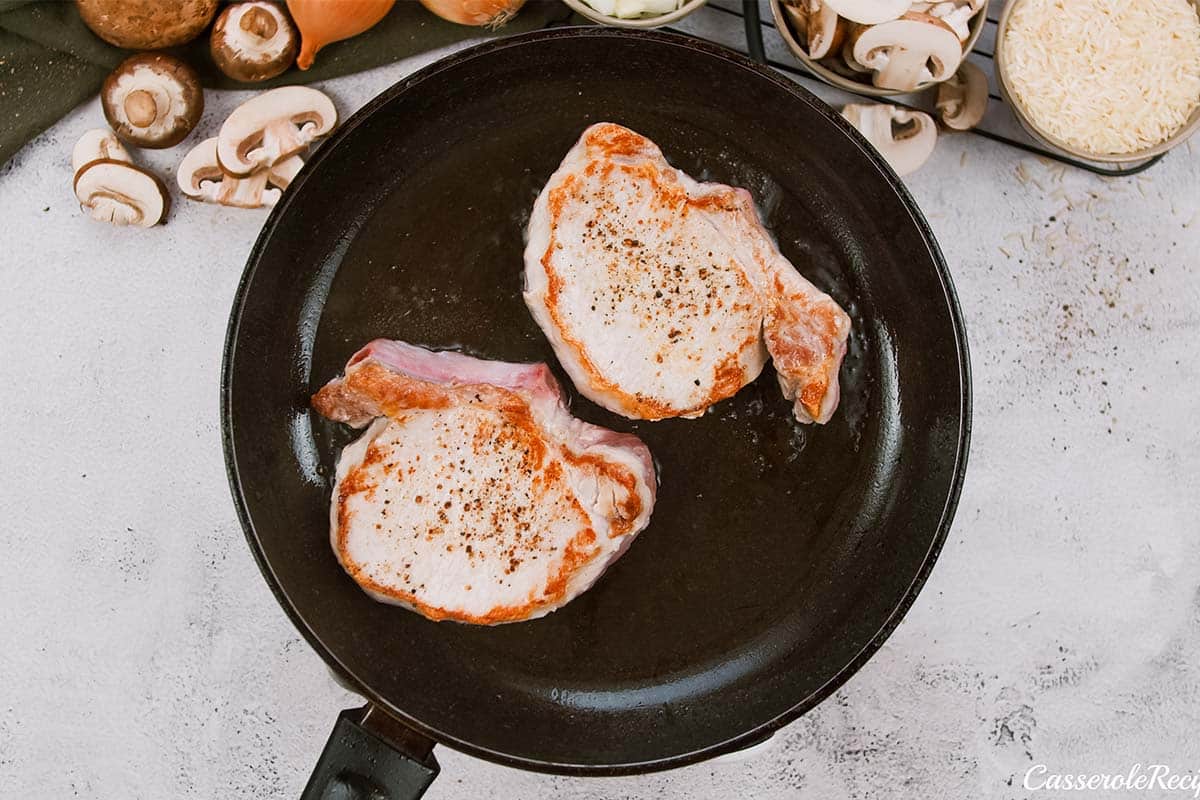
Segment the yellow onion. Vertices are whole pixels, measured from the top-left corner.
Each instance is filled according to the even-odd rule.
[[[419,0],[427,9],[443,19],[464,25],[498,28],[511,19],[524,4],[526,0]]]
[[[311,66],[317,52],[325,45],[355,36],[374,26],[388,13],[396,0],[287,0],[288,9],[301,35],[301,48],[296,62],[299,69],[306,70]]]

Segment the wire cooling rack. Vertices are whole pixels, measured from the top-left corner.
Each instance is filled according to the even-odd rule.
[[[763,0],[711,0],[706,5],[668,30],[712,40],[748,55],[755,60],[796,78],[824,99],[836,105],[857,101],[865,96],[829,87],[805,69],[784,44],[769,14],[764,13]],[[1036,141],[1026,133],[997,90],[993,53],[998,16],[1004,0],[990,0],[984,32],[968,58],[983,69],[989,80],[989,108],[981,124],[968,133],[1006,144],[1017,149],[1100,175],[1121,177],[1140,173],[1162,159],[1162,155],[1141,161],[1121,164],[1106,164],[1081,160]],[[886,99],[889,103],[927,111],[931,108],[931,92]],[[742,33],[730,18],[738,18],[742,24]],[[867,97],[872,102],[879,98]]]

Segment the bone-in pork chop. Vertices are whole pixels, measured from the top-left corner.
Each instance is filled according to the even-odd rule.
[[[451,352],[434,352],[400,342],[375,340],[351,357],[342,376],[325,385],[313,398],[313,408],[328,418],[367,430],[343,450],[337,465],[331,508],[331,544],[341,565],[367,593],[379,600],[404,606],[434,619],[493,625],[531,619],[554,611],[588,589],[647,525],[655,499],[656,481],[650,452],[638,438],[585,423],[567,412],[559,386],[545,365],[486,361]]]
[[[607,409],[631,418],[695,417],[756,378],[770,355],[785,397],[794,401],[794,415],[803,422],[827,422],[838,404],[838,375],[851,322],[836,302],[805,279],[781,253],[761,223],[751,195],[743,189],[697,181],[670,166],[654,142],[620,125],[600,122],[586,130],[537,198],[531,215],[525,259],[526,303],[580,392]]]

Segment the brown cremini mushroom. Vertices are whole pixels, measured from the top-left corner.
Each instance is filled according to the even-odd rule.
[[[951,130],[964,131],[969,130],[980,123],[986,111],[989,97],[987,76],[979,67],[968,61],[963,61],[956,73],[949,79],[939,85],[936,106],[942,124]]]
[[[241,177],[274,165],[305,148],[312,142],[332,131],[337,122],[337,112],[330,98],[320,91],[302,86],[288,86],[267,91],[247,101],[233,111],[223,124],[218,135],[217,155],[222,169],[230,175]]]
[[[906,109],[887,104],[852,104],[843,107],[842,114],[879,152],[899,176],[909,175],[924,164],[935,148],[937,137],[936,125],[931,117],[923,112]]]
[[[74,177],[74,192],[83,209],[94,219],[114,224],[149,227],[163,221],[169,208],[169,197],[165,188],[156,176],[126,161],[104,158],[83,165]]]
[[[101,92],[101,101],[106,118],[118,137],[128,143],[147,148],[164,148],[173,146],[183,140],[197,124],[203,111],[203,93],[198,76],[190,66],[176,58],[162,53],[142,53],[126,59],[105,79]]]
[[[258,208],[275,204],[304,163],[298,155],[290,156],[271,167],[259,170],[246,177],[236,177],[224,173],[217,161],[217,137],[203,141],[191,150],[180,165],[177,174],[177,183],[184,194],[193,199],[229,206],[245,208]]]
[[[181,45],[199,36],[216,13],[218,0],[77,0],[77,6],[83,22],[101,38],[113,45],[127,49],[152,50]]]
[[[232,79],[245,82],[263,81],[286,71],[295,58],[299,45],[299,36],[281,7],[271,2],[257,1],[231,4],[218,17],[211,34],[210,47],[214,62],[223,73]]]
[[[926,82],[946,80],[957,69],[963,58],[962,44],[954,30],[939,19],[928,14],[909,12],[899,19],[871,26],[862,31],[853,47],[853,59],[874,72],[873,81],[877,87],[902,91],[913,91]]]

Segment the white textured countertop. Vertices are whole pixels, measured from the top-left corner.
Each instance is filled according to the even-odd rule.
[[[1045,764],[1047,773],[1125,773],[1136,764],[1200,771],[1200,146],[1178,150],[1139,178],[1109,180],[1055,166],[976,136],[943,137],[932,163],[907,181],[945,248],[968,324],[975,379],[974,432],[969,470],[954,530],[924,591],[889,642],[842,690],[751,757],[642,777],[576,780],[523,773],[438,749],[443,771],[428,798],[637,798],[1041,797],[1020,785],[1029,767]],[[253,564],[229,499],[218,433],[218,377],[227,313],[244,261],[265,215],[180,201],[167,226],[138,232],[104,226],[82,217],[70,192],[68,153],[81,132],[104,122],[95,102],[80,107],[0,169],[0,351],[3,553],[0,575],[0,797],[27,798],[292,798],[302,787],[339,710],[354,704],[288,622]],[[357,107],[432,55],[326,84],[343,112]],[[211,131],[244,94],[210,93],[203,128]],[[144,159],[166,175],[180,155],[171,151]],[[1153,788],[1136,796],[1192,796]]]

